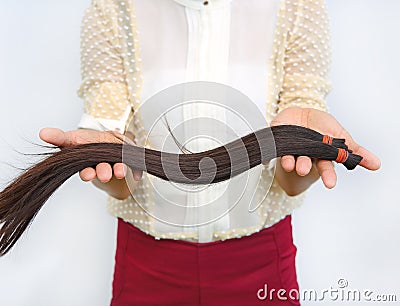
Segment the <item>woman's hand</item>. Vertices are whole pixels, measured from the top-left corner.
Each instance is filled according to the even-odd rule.
[[[95,186],[105,191],[117,199],[126,199],[131,193],[125,179],[128,173],[128,167],[122,163],[117,163],[112,166],[107,163],[100,163],[94,168],[86,168],[80,171],[80,178],[84,181],[92,181]],[[112,142],[121,143],[128,138],[125,136],[116,132],[105,132],[83,129],[74,130],[65,132],[56,128],[45,128],[40,131],[39,135],[42,140],[50,144],[62,147],[72,146],[86,143],[107,142]],[[133,171],[132,176],[136,182],[140,180],[142,176],[142,171]],[[128,185],[131,187],[136,187],[134,186]]]
[[[380,168],[380,159],[366,149],[355,142],[351,136],[334,117],[325,112],[314,109],[293,107],[284,110],[277,115],[272,122],[270,126],[285,125],[289,124],[294,125],[298,125],[312,129],[324,134],[332,136],[336,138],[344,138],[350,150],[364,158],[359,165],[369,170],[376,170]],[[327,188],[333,188],[336,184],[337,178],[333,163],[330,161],[317,159],[313,160],[305,156],[301,156],[296,159],[292,156],[283,156],[277,166],[276,175],[278,182],[285,191],[290,195],[297,195],[305,190],[320,177]]]

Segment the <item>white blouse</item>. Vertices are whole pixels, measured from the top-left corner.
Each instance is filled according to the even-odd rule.
[[[170,133],[161,118],[164,114],[180,141],[192,152],[206,150],[265,126],[278,111],[290,106],[310,107],[326,110],[324,99],[329,89],[327,78],[330,53],[328,23],[323,1],[235,0],[211,0],[207,1],[189,0],[93,0],[85,15],[82,25],[82,84],[78,92],[85,102],[85,111],[79,124],[80,128],[123,131],[128,130],[134,133],[138,144],[170,152],[179,152],[180,148],[170,138]],[[183,186],[161,180],[146,174],[128,199],[121,201],[109,197],[108,210],[113,216],[120,217],[157,238],[170,238],[204,242],[248,235],[276,223],[301,204],[303,196],[288,197],[275,181],[273,168],[260,165],[244,174],[222,183],[205,186]],[[193,81],[207,81],[232,87],[249,98],[240,105],[232,105],[232,101],[222,99],[217,106],[198,101],[181,106],[166,111],[168,103],[159,98],[172,86]],[[251,121],[253,128],[246,127],[240,118],[229,111],[235,107],[240,114],[252,109],[251,115],[244,119]],[[226,132],[225,124],[231,133]]]

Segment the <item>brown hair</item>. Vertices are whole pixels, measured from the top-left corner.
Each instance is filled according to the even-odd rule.
[[[93,167],[102,162],[106,162],[111,164],[123,162],[132,169],[145,171],[150,174],[169,181],[187,184],[207,184],[216,183],[226,180],[246,171],[262,163],[266,163],[275,158],[287,155],[302,156],[342,162],[348,170],[354,169],[360,162],[363,157],[350,153],[343,139],[330,138],[328,144],[323,134],[300,126],[284,125],[259,130],[220,147],[199,153],[181,154],[162,152],[125,143],[93,143],[61,148],[56,152],[48,154],[48,157],[25,171],[4,189],[0,194],[0,222],[2,226],[0,230],[0,256],[5,255],[18,240],[47,200],[66,180],[76,173],[87,167]]]

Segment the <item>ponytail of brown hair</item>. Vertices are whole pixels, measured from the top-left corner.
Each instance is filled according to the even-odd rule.
[[[2,226],[0,230],[0,256],[6,255],[21,236],[50,196],[71,176],[88,167],[94,167],[98,164],[104,162],[112,164],[123,162],[132,169],[145,171],[150,174],[165,180],[187,184],[208,184],[217,183],[233,177],[263,163],[267,163],[277,157],[288,155],[303,156],[340,162],[349,170],[354,169],[360,162],[363,157],[353,154],[347,147],[344,139],[328,138],[315,131],[300,126],[284,125],[259,130],[222,146],[203,152],[187,154],[177,154],[158,151],[129,144],[107,143],[93,143],[61,148],[24,172],[5,188],[0,194],[0,222]]]

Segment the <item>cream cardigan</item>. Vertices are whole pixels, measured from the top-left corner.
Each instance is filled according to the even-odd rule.
[[[92,0],[91,6],[86,10],[82,24],[81,48],[82,74],[83,80],[78,92],[80,97],[84,100],[85,109],[79,127],[86,128],[116,130],[122,132],[128,128],[128,122],[132,122],[130,127],[139,145],[148,146],[146,139],[147,132],[141,117],[133,111],[141,106],[143,90],[146,80],[142,78],[146,71],[142,71],[142,48],[140,35],[147,32],[137,27],[140,23],[140,1],[156,1],[154,0],[137,0],[137,8],[134,0]],[[307,107],[326,110],[325,97],[330,89],[327,77],[330,60],[330,48],[329,23],[324,2],[320,0],[274,0],[277,6],[275,23],[273,25],[273,37],[267,38],[271,40],[271,50],[266,55],[268,61],[268,76],[266,84],[266,119],[269,123],[279,111],[291,106]],[[160,227],[160,224],[151,212],[156,205],[152,192],[153,188],[152,178],[145,174],[130,198],[121,201],[108,197],[108,211],[113,215],[124,219],[156,238],[169,238],[204,242],[239,237],[251,234],[274,224],[289,214],[303,202],[304,194],[294,197],[288,197],[273,178],[274,173],[272,167],[262,167],[260,181],[257,187],[258,200],[261,204],[253,214],[251,220],[243,226],[238,226],[239,222],[232,222],[227,226],[208,225],[208,228],[200,226],[188,230],[179,226]],[[239,0],[218,0],[210,1],[205,5],[202,1],[192,0],[157,0],[172,2],[168,5],[185,5],[186,18],[196,18],[200,11],[224,8],[230,10],[231,3]],[[271,181],[271,188],[265,190]],[[219,18],[225,18],[223,14]]]

